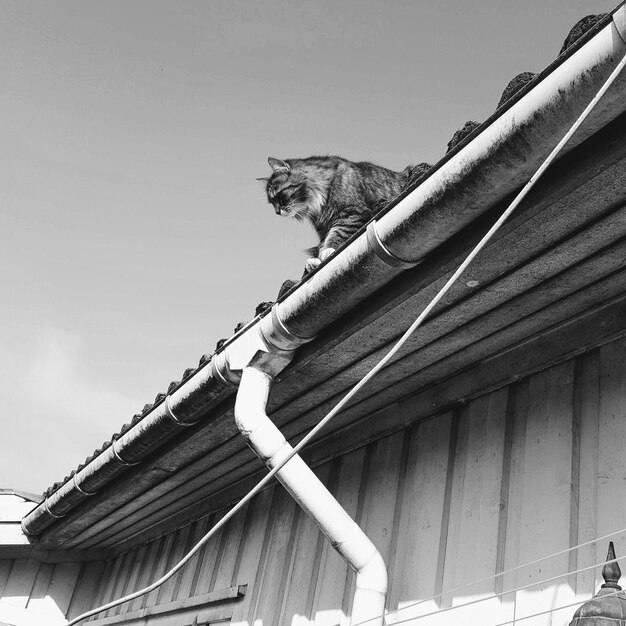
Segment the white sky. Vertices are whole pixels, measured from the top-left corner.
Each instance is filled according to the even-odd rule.
[[[305,257],[301,251],[316,242],[306,227],[275,216],[255,178],[267,174],[266,156],[285,158],[334,153],[355,160],[370,160],[394,169],[441,157],[452,134],[467,120],[483,121],[493,110],[508,80],[521,71],[539,71],[555,58],[571,26],[583,15],[610,10],[618,0],[481,0],[333,1],[207,0],[203,2],[4,0],[0,6],[0,215],[3,223],[0,233],[0,400],[3,436],[0,440],[0,485],[39,492],[68,473],[205,352],[212,352],[217,338],[229,336],[237,322],[250,319],[258,302],[274,299],[283,279],[300,277]]]

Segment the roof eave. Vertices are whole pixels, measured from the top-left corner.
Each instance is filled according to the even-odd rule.
[[[210,363],[205,364],[175,389],[140,421],[95,458],[24,518],[23,527],[30,535],[37,535],[78,506],[88,506],[88,497],[113,481],[131,465],[138,463],[190,424],[195,423],[235,392],[240,364],[259,346],[281,355],[323,332],[326,327],[401,273],[404,268],[389,259],[403,259],[410,263],[419,261],[526,181],[598,89],[626,51],[626,19],[623,5],[596,34],[570,54],[563,55],[510,105],[503,107],[473,134],[472,140],[460,146],[443,160],[414,188],[405,194],[378,218],[368,234],[362,233],[277,304],[269,315],[257,318],[229,341]],[[621,77],[577,136],[566,148],[567,152],[624,112],[626,78]],[[390,255],[386,259],[376,244],[376,239]]]

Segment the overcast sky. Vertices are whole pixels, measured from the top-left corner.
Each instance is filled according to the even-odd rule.
[[[618,0],[338,1],[207,0],[203,2],[3,0],[0,4],[0,209],[1,213],[0,274],[3,295],[0,310],[0,397],[1,409],[0,486],[40,492],[63,477],[180,374],[231,332],[238,321],[251,319],[257,302],[274,299],[283,279],[300,277],[305,257],[301,250],[316,243],[309,228],[276,216],[255,178],[268,173],[267,156],[283,158],[335,153],[353,160],[370,160],[394,169],[441,157],[452,134],[468,120],[482,121],[492,112],[508,80],[522,71],[539,71],[555,58],[571,26],[583,15],[610,10]]]

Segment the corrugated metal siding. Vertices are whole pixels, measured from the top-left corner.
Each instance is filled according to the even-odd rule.
[[[41,563],[34,559],[1,559],[0,564],[0,611],[4,604],[19,609],[27,609],[31,612],[36,612],[51,618],[59,618],[71,615],[77,615],[92,606],[95,592],[102,576],[104,564],[99,562],[83,563]]]
[[[388,564],[390,575],[388,610],[393,610],[487,577],[487,581],[404,610],[389,618],[390,623],[556,576],[604,560],[606,541],[500,577],[489,578],[500,572],[626,526],[626,386],[625,339],[610,344],[378,440],[316,468],[317,473],[378,546]],[[119,614],[241,584],[249,584],[246,596],[233,602],[233,624],[296,625],[345,623],[351,609],[353,574],[282,488],[275,487],[264,492],[214,538],[190,566],[159,591],[109,614]],[[440,615],[437,624],[460,620],[489,625],[590,597],[598,585],[600,568]],[[98,602],[106,602],[159,576],[218,518],[213,515],[108,562]],[[575,610],[571,608],[530,621],[534,624],[567,623]],[[616,537],[617,554],[626,555],[626,535]],[[431,618],[416,623],[434,623]]]
[[[389,611],[409,607],[389,617],[389,623],[485,597],[603,561],[608,541],[494,578],[500,572],[626,526],[626,340],[620,339],[583,355],[358,448],[315,469],[320,477],[379,547],[390,569]],[[222,616],[238,625],[289,626],[346,624],[355,577],[282,488],[276,486],[261,493],[244,512],[225,526],[189,565],[158,591],[109,612],[95,622],[122,623],[124,614],[247,583],[247,594],[221,603]],[[114,558],[106,564],[41,565],[24,561],[0,563],[0,587],[4,587],[3,602],[45,603],[47,595],[71,615],[141,587],[162,574],[219,518],[219,512]],[[421,624],[463,622],[487,626],[591,597],[599,583],[599,568],[551,582],[415,622]],[[574,607],[524,622],[535,624],[568,624]],[[181,613],[148,619],[149,624],[181,624]],[[615,537],[618,554],[626,556],[626,534]],[[447,591],[484,578],[489,580],[451,594]],[[409,606],[443,592],[440,599]],[[211,606],[203,613],[210,619]]]
[[[426,401],[429,394],[444,405],[456,397],[440,398],[449,391],[450,377],[475,370],[466,380],[465,395],[503,384],[512,374],[546,367],[546,360],[570,356],[584,346],[595,345],[624,330],[626,269],[623,264],[626,249],[626,119],[624,115],[578,149],[554,164],[532,193],[470,267],[465,280],[459,281],[404,349],[364,390],[359,400],[340,415],[332,427],[354,423],[418,390]],[[185,430],[149,460],[125,471],[106,489],[88,499],[41,534],[42,545],[52,549],[110,548],[124,542],[126,548],[153,538],[194,517],[231,503],[233,476],[248,477],[260,468],[235,432],[229,400],[210,412],[200,424]],[[272,417],[290,437],[297,437],[320,419],[338,395],[344,392],[389,349],[417,312],[423,309],[505,207],[493,207],[492,212],[430,253],[416,268],[406,271],[298,351],[292,365],[280,374],[272,392]],[[521,352],[533,342],[541,348]]]

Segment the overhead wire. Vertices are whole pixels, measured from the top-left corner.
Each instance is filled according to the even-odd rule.
[[[384,614],[387,615],[413,608],[423,604],[435,601],[445,596],[454,594],[486,582],[501,578],[517,571],[529,568],[545,561],[597,543],[618,535],[626,535],[626,527],[621,529],[545,556],[539,558],[534,560],[491,575],[433,595],[423,599],[405,605],[401,608]],[[614,559],[565,574],[554,577],[559,578],[569,575],[572,575],[608,562],[618,561],[620,559]],[[365,620],[354,626],[359,626],[380,618],[380,615]],[[488,597],[488,599],[497,595],[504,595],[517,591],[522,588],[507,591],[500,594],[495,594]],[[534,583],[528,586],[534,586],[540,583]]]
[[[572,603],[559,606],[554,608],[541,611],[519,617],[515,617],[506,621],[491,625],[492,626],[506,626],[530,619],[536,617],[544,615],[552,614],[558,611],[568,608],[572,608],[584,604],[587,600],[579,600]],[[417,617],[396,621],[388,626],[394,626],[398,624],[405,624],[418,619],[420,619]],[[623,592],[620,590],[614,590],[616,591],[607,593],[602,596],[604,598],[615,596]],[[484,626],[489,626],[485,624]]]
[[[568,604],[559,606],[559,607],[538,612],[528,615],[514,618],[494,625],[492,626],[505,626],[536,617],[544,615],[551,614],[566,608],[572,608],[584,604],[585,600],[581,600]],[[602,596],[603,598],[614,597],[623,592],[620,590],[616,590],[611,592],[607,593]]]
[[[621,60],[581,114],[533,175],[494,224],[482,238],[431,301],[384,357],[372,368],[298,444],[294,446],[290,453],[263,478],[218,522],[213,526],[182,560],[155,582],[145,588],[86,612],[69,621],[66,626],[72,626],[92,616],[144,595],[157,588],[172,577],[177,572],[206,544],[213,535],[262,489],[276,474],[287,463],[315,437],[378,372],[384,368],[417,329],[463,273],[467,267],[494,235],[523,200],[569,140],[578,129],[620,73],[626,63],[626,54]]]
[[[534,587],[555,581],[559,579],[571,576],[603,566],[610,563],[616,563],[620,559],[614,558],[580,568],[576,570],[572,570],[544,579],[536,581],[514,588],[491,594],[452,606],[439,609],[426,613],[401,620],[394,621],[393,624],[405,623],[411,620],[418,620],[460,609],[469,606],[492,600],[501,596],[512,594]],[[383,616],[386,618],[422,604],[428,600],[408,604],[395,610],[386,612]],[[359,622],[351,626],[362,626],[380,618],[382,614]],[[448,595],[452,592],[447,592],[438,596]]]

